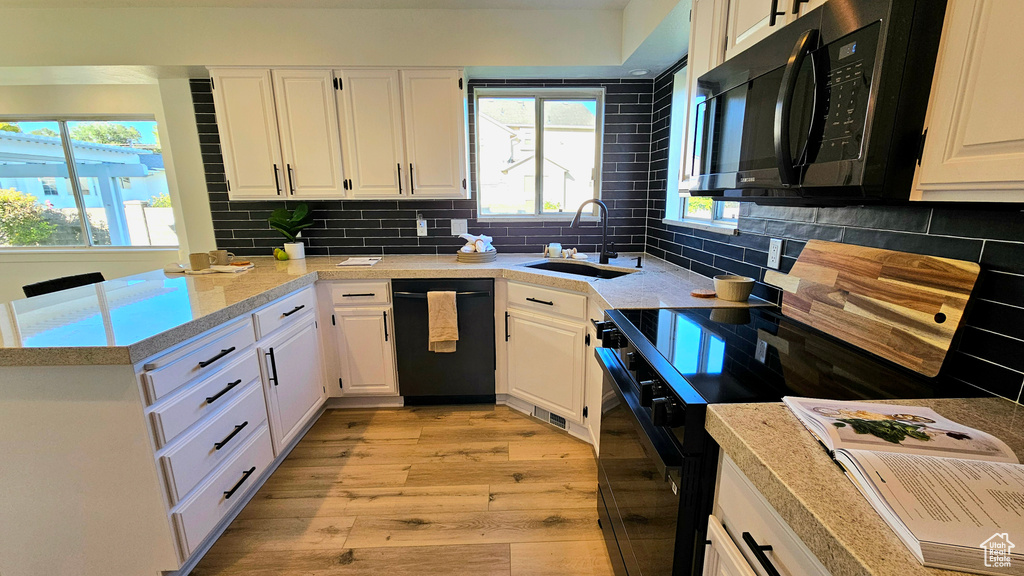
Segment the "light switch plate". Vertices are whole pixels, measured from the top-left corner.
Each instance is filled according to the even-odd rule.
[[[451,233],[453,236],[457,236],[468,233],[467,219],[451,219]]]
[[[783,245],[783,239],[771,239],[770,242],[767,263],[768,267],[778,270],[780,266],[781,256]]]
[[[416,226],[416,230],[417,236],[422,237],[427,236],[427,222],[421,215],[417,214]]]

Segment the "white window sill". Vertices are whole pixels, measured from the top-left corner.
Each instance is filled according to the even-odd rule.
[[[563,213],[544,215],[526,215],[520,216],[508,215],[478,216],[477,220],[483,222],[510,223],[517,222],[523,223],[562,222],[568,223],[574,218],[575,212],[570,213]],[[595,222],[600,221],[600,217],[588,214],[584,214],[581,219],[586,222]]]
[[[684,220],[662,219],[663,224],[681,227],[687,227],[724,235],[734,236],[738,234],[738,232],[736,224],[720,222],[693,220]]]
[[[131,247],[127,246],[115,247],[70,247],[14,247],[0,248],[0,262],[9,263],[53,262],[66,261],[110,261],[113,257],[120,261],[142,261],[151,260],[155,256],[178,255],[180,247]]]

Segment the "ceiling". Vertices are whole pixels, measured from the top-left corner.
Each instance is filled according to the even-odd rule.
[[[97,8],[101,7],[158,8],[214,7],[233,8],[305,8],[372,9],[518,9],[526,10],[559,9],[621,10],[628,4],[628,0],[0,0],[0,7],[43,8]]]

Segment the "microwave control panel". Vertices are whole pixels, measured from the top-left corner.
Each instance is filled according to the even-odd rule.
[[[822,48],[829,56],[829,75],[826,81],[827,92],[826,109],[821,145],[816,156],[815,162],[825,162],[858,159],[861,153],[868,103],[872,87],[871,83],[879,31],[879,23],[875,24],[852,33]]]

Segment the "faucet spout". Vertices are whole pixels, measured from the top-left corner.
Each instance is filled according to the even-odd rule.
[[[616,258],[619,254],[609,249],[609,243],[607,239],[608,221],[608,206],[602,201],[596,198],[584,201],[579,207],[569,226],[574,229],[580,225],[584,208],[589,204],[596,204],[599,208],[602,224],[602,239],[599,258],[599,264],[608,264],[610,258]]]

